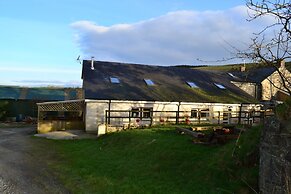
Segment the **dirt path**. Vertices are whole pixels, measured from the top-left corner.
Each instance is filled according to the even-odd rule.
[[[28,193],[26,194],[59,193],[69,193],[56,179],[52,174],[47,167],[45,161],[46,157],[42,157],[47,154],[38,154],[41,152],[35,152],[37,144],[37,141],[32,140],[32,135],[36,129],[29,127],[31,128],[0,128],[0,193],[9,194]]]

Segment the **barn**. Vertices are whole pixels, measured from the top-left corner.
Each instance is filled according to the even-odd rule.
[[[232,83],[232,77],[226,72],[193,69],[188,67],[164,66],[159,66],[88,60],[83,60],[82,74],[84,98],[79,100],[38,103],[38,132],[43,133],[54,130],[62,130],[78,128],[83,129],[87,132],[98,132],[98,134],[122,129],[126,128],[168,123],[194,122],[199,123],[205,122],[212,123],[220,123],[243,122],[240,118],[243,113],[246,118],[252,117],[247,112],[259,111],[261,107],[256,99]]]
[[[0,86],[0,121],[8,122],[23,121],[27,120],[28,118],[31,120],[36,120],[38,111],[37,103],[49,101],[60,101],[78,99],[82,99],[82,90],[79,88],[73,88],[51,87],[30,87],[8,86]]]

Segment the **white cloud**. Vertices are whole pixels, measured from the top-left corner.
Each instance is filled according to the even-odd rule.
[[[120,24],[109,26],[102,26],[89,21],[78,21],[70,25],[76,30],[76,40],[81,50],[86,57],[94,56],[96,60],[102,60],[166,65],[181,64],[193,64],[198,63],[197,58],[207,61],[219,60],[230,56],[228,44],[243,49],[249,41],[252,33],[260,31],[260,26],[264,26],[270,22],[270,19],[261,20],[257,22],[247,22],[248,15],[246,7],[241,6],[223,11],[206,11],[202,12],[192,11],[181,11],[171,12],[165,15],[136,23],[132,24]]]

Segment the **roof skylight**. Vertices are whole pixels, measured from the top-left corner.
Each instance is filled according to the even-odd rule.
[[[186,83],[192,88],[200,88],[193,82],[187,81]]]
[[[231,73],[228,72],[228,75],[234,78],[237,77]]]
[[[224,85],[218,83],[214,83],[214,85],[220,89],[226,89]]]
[[[110,82],[114,84],[119,84],[120,82],[120,80],[116,77],[110,77]]]
[[[155,85],[153,81],[150,79],[144,79],[145,83],[149,86]]]

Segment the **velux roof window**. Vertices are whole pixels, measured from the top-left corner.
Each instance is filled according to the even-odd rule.
[[[237,77],[231,73],[227,72],[229,73],[227,74],[233,78]]]
[[[144,79],[145,83],[149,86],[151,86],[155,85],[154,82],[150,79]]]
[[[110,77],[110,82],[114,84],[119,84],[120,82],[120,80],[116,77]]]
[[[193,82],[187,81],[186,83],[192,88],[200,88]]]
[[[224,85],[218,83],[214,83],[214,85],[220,89],[226,89]]]

